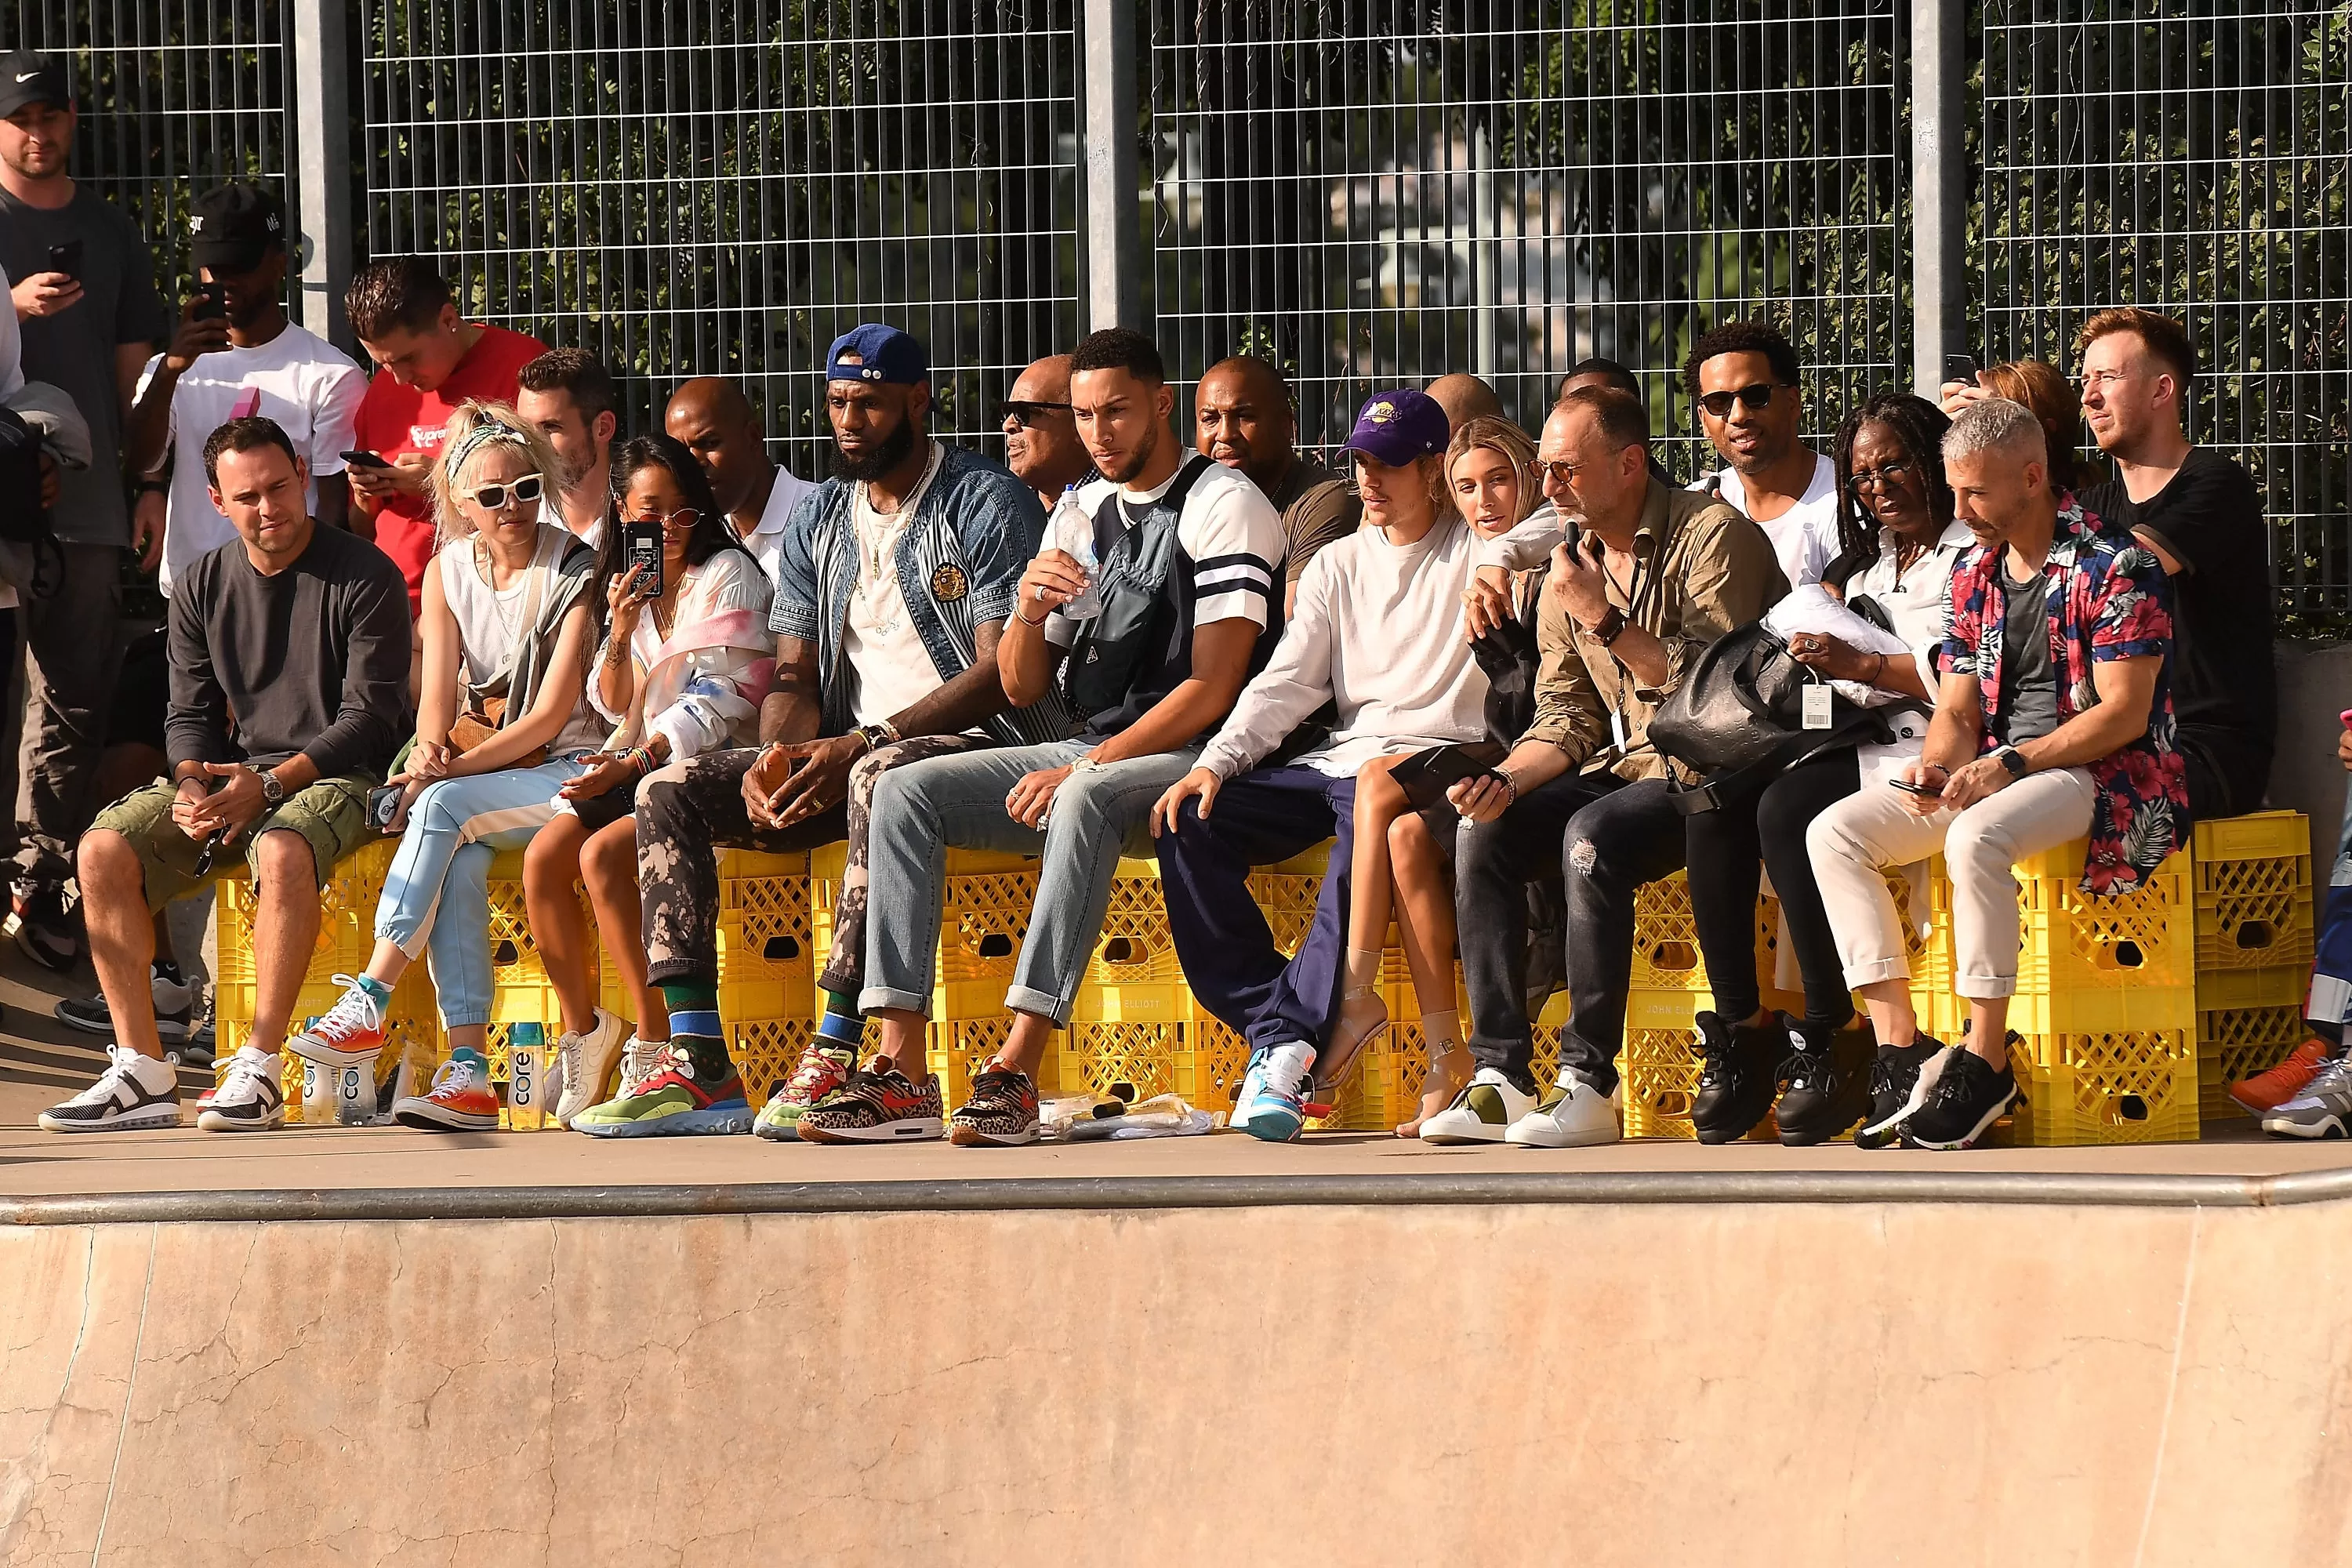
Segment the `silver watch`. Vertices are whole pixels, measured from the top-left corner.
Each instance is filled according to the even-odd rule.
[[[255,772],[259,779],[266,809],[274,810],[283,804],[284,789],[282,784],[271,770],[255,768]]]

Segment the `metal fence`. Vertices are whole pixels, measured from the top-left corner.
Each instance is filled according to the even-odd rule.
[[[165,6],[139,0],[26,0],[0,14],[0,49],[41,48],[69,57],[81,115],[73,173],[131,217],[156,247],[158,284],[176,301],[194,282],[187,238],[189,204],[195,192],[236,177],[263,181],[284,193],[291,224],[300,225],[289,174],[293,163],[287,9],[283,0],[193,0]]]
[[[1964,182],[1968,250],[1952,254],[1973,346],[1990,357],[2039,353],[2072,366],[2071,332],[2093,309],[2137,301],[2184,314],[2208,366],[2190,407],[2194,435],[2244,458],[2267,487],[2284,608],[2305,620],[2352,617],[2352,5],[2279,0],[2214,8],[2184,0],[1831,0],[1771,19],[1736,0],[750,0],[744,6],[644,6],[619,0],[371,0],[344,25],[335,0],[16,0],[0,41],[71,49],[88,100],[77,170],[155,236],[167,279],[184,284],[184,202],[194,184],[246,174],[294,191],[292,83],[348,82],[353,178],[304,218],[310,239],[436,255],[462,285],[469,312],[596,350],[625,375],[631,426],[645,428],[676,379],[712,372],[746,380],[795,468],[823,468],[818,355],[837,329],[865,315],[902,321],[930,343],[947,431],[992,447],[992,403],[1023,363],[1073,342],[1105,290],[1097,257],[1125,255],[1181,377],[1239,349],[1276,357],[1298,380],[1307,440],[1327,446],[1376,385],[1476,370],[1531,424],[1570,363],[1597,351],[1641,373],[1670,462],[1688,473],[1708,461],[1674,373],[1695,331],[1729,314],[1762,312],[1788,326],[1806,358],[1812,431],[1939,345],[1913,201]],[[1914,16],[1934,16],[1981,74],[1957,96],[1911,98],[1934,41],[1911,36]],[[1106,104],[1133,116],[1137,203],[1082,200],[1080,168],[1129,146]],[[1081,45],[1133,18],[1131,72],[1081,68]],[[1948,152],[1913,169],[1911,147],[1926,130]],[[337,143],[335,113],[307,152]]]
[[[1373,389],[1470,370],[1496,384],[1513,416],[1533,427],[1570,364],[1596,353],[1621,361],[1643,379],[1664,458],[1685,473],[1712,465],[1675,374],[1693,335],[1727,316],[1759,314],[1780,321],[1804,352],[1811,424],[1832,428],[1848,403],[1898,376],[1909,353],[1897,229],[1909,160],[1897,82],[1906,14],[1889,0],[1834,0],[1792,20],[1760,20],[1736,0],[1661,5],[1654,0],[1379,0],[1300,5],[1283,0],[1150,0],[1152,300],[1163,345],[1191,375],[1227,353],[1250,351],[1278,361],[1296,380],[1306,441],[1341,440],[1359,402]]]
[[[881,317],[909,328],[930,348],[941,429],[968,438],[993,432],[988,411],[1031,354],[1078,336],[1075,0],[751,1],[732,7],[641,5],[631,0],[369,0],[360,35],[366,249],[441,256],[474,315],[595,351],[627,381],[630,425],[650,428],[660,399],[688,374],[721,374],[745,382],[799,472],[823,474],[822,354],[833,337],[862,318]]]
[[[1984,37],[1982,285],[1987,353],[1997,358],[2032,355],[2075,369],[2072,335],[2090,312],[2114,304],[2144,304],[2186,320],[2202,364],[2189,406],[2191,437],[2237,455],[2265,487],[2282,610],[2293,618],[2340,621],[2352,607],[2352,558],[2346,523],[2352,386],[2347,203],[2352,171],[2352,6],[2291,3],[2222,8],[2024,0],[1988,5]]]

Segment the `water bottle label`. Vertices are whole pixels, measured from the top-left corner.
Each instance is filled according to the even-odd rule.
[[[518,1027],[517,1037],[509,1041],[509,1122],[513,1128],[537,1128],[541,1121],[538,1100],[540,1090],[541,1050],[537,1045],[525,1043],[520,1038],[521,1032]]]

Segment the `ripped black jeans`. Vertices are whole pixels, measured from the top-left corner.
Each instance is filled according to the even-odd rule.
[[[1563,873],[1567,907],[1565,959],[1572,1016],[1562,1037],[1561,1062],[1605,1094],[1615,1088],[1632,969],[1636,891],[1643,883],[1668,876],[1685,865],[1685,828],[1662,779],[1622,783],[1609,774],[1563,776],[1525,795],[1502,817],[1486,825],[1464,823],[1456,843],[1456,893],[1459,943],[1472,1018],[1471,1049],[1479,1066],[1497,1068],[1523,1088],[1532,1088],[1532,1033],[1525,1005],[1525,900],[1522,888],[1532,867],[1556,863]]]

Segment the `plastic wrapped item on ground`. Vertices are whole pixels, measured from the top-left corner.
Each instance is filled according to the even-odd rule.
[[[1222,1122],[1221,1115],[1194,1109],[1179,1095],[1169,1093],[1150,1098],[1121,1112],[1095,1116],[1073,1121],[1063,1135],[1069,1141],[1114,1141],[1204,1134],[1213,1130]]]

